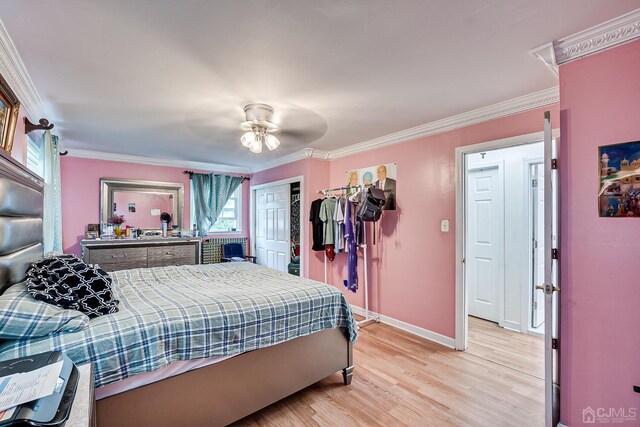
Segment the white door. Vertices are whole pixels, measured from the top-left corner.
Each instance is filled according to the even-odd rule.
[[[468,314],[495,322],[500,322],[500,302],[503,277],[501,272],[504,220],[503,186],[501,182],[500,165],[469,170],[467,177],[467,222],[466,267],[465,271],[468,299]]]
[[[544,322],[544,291],[540,289],[536,289],[536,286],[544,283],[545,249],[544,224],[544,163],[531,165],[531,208],[532,230],[532,278],[531,325],[534,329],[540,327]]]
[[[559,182],[557,164],[557,157],[558,151],[557,141],[552,138],[552,132],[550,112],[545,112],[544,131],[544,175],[546,184],[544,188],[545,199],[544,218],[545,252],[545,268],[543,289],[545,294],[545,426],[554,427],[559,423],[559,403],[560,395],[559,372],[560,349],[561,343],[558,326],[559,314],[559,256],[557,255],[559,230],[558,220],[559,216]]]
[[[290,185],[287,184],[256,190],[256,231],[255,235],[256,241],[256,251],[257,263],[287,273],[290,256]]]

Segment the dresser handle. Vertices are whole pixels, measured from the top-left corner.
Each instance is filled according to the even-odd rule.
[[[127,254],[123,254],[123,256],[122,257],[118,257],[116,254],[112,254],[112,258],[127,258]]]

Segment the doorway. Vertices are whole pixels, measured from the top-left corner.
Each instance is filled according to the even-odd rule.
[[[539,171],[543,171],[543,145],[540,141],[510,147],[493,149],[465,155],[465,177],[466,186],[465,209],[465,275],[468,315],[494,323],[500,327],[526,334],[539,334],[544,305],[535,291],[540,264],[544,275],[544,254],[541,237],[545,227],[539,225],[544,219],[544,195],[542,189],[544,180],[538,176]]]
[[[542,414],[545,426],[557,425],[559,402],[558,364],[560,347],[558,332],[559,287],[558,262],[559,209],[558,180],[558,158],[559,130],[552,130],[550,112],[544,112],[544,131],[505,139],[456,148],[456,318],[456,349],[466,351],[473,357],[484,358],[486,363],[500,363],[518,375],[526,375],[537,380],[544,409],[534,411],[537,416]],[[499,261],[505,274],[504,301],[518,294],[511,292],[519,289],[522,303],[520,329],[511,327],[510,322],[519,318],[511,315],[508,308],[516,305],[504,304],[505,309],[499,308],[497,322],[469,316],[469,270],[487,267],[491,262],[483,259],[485,266],[473,266],[474,251],[467,239],[476,238],[475,244],[480,244],[494,228],[476,224],[475,228],[483,235],[468,236],[469,222],[468,203],[483,200],[477,189],[471,189],[469,179],[469,169],[486,169],[478,172],[490,174],[490,160],[500,169],[507,162],[487,158],[489,153],[494,153],[501,149],[512,148],[517,151],[534,145],[543,140],[542,159],[535,156],[521,158],[520,195],[524,200],[511,197],[503,197],[505,220],[503,255],[521,254],[530,279],[525,281],[526,292],[522,293],[522,287],[507,286],[512,283],[509,272],[522,271],[522,266],[503,257]],[[534,354],[538,365],[536,372],[514,363],[513,353],[519,347],[525,351],[519,355]],[[493,280],[492,286],[479,285],[483,300],[487,300],[488,290],[495,289],[495,281],[502,280],[485,273],[483,277]],[[507,227],[510,210],[521,212],[519,228]],[[474,336],[484,335],[484,346],[473,348],[470,342]],[[519,181],[507,176],[506,167],[503,171],[505,190]],[[473,156],[480,156],[486,164],[472,164]],[[544,307],[539,307],[540,297],[536,292],[539,288],[543,293]],[[501,244],[499,236],[492,234],[489,241]],[[534,326],[536,321],[543,336],[537,337]],[[524,234],[526,244],[514,246]],[[499,198],[488,198],[500,206]],[[537,283],[544,266],[543,281]],[[486,185],[478,187],[490,193]],[[489,298],[500,297],[499,291]],[[539,379],[540,365],[544,374]],[[535,340],[533,346],[526,343],[530,340]],[[485,205],[485,211],[495,213]],[[493,251],[492,258],[501,252]],[[484,214],[494,219],[495,215]]]
[[[267,267],[296,275],[303,275],[304,265],[300,261],[304,255],[304,246],[303,209],[303,177],[297,177],[279,181],[251,186],[250,193],[251,206],[250,211],[250,234],[251,246],[256,257],[256,262]]]

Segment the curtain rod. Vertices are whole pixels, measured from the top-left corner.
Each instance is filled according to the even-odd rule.
[[[187,174],[191,177],[195,172],[191,170],[186,170],[182,172],[185,174]],[[239,177],[244,179],[242,180],[250,180],[250,177],[241,176]]]
[[[26,116],[23,119],[25,127],[25,134],[29,134],[31,132],[39,130],[49,130],[53,129],[54,125],[44,118],[41,118],[37,124],[32,123]],[[59,152],[60,156],[64,156],[68,154],[68,150],[63,152]]]

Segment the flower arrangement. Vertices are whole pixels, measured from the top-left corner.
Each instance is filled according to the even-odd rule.
[[[115,215],[109,219],[109,223],[119,228],[125,221],[123,214],[122,216]]]

